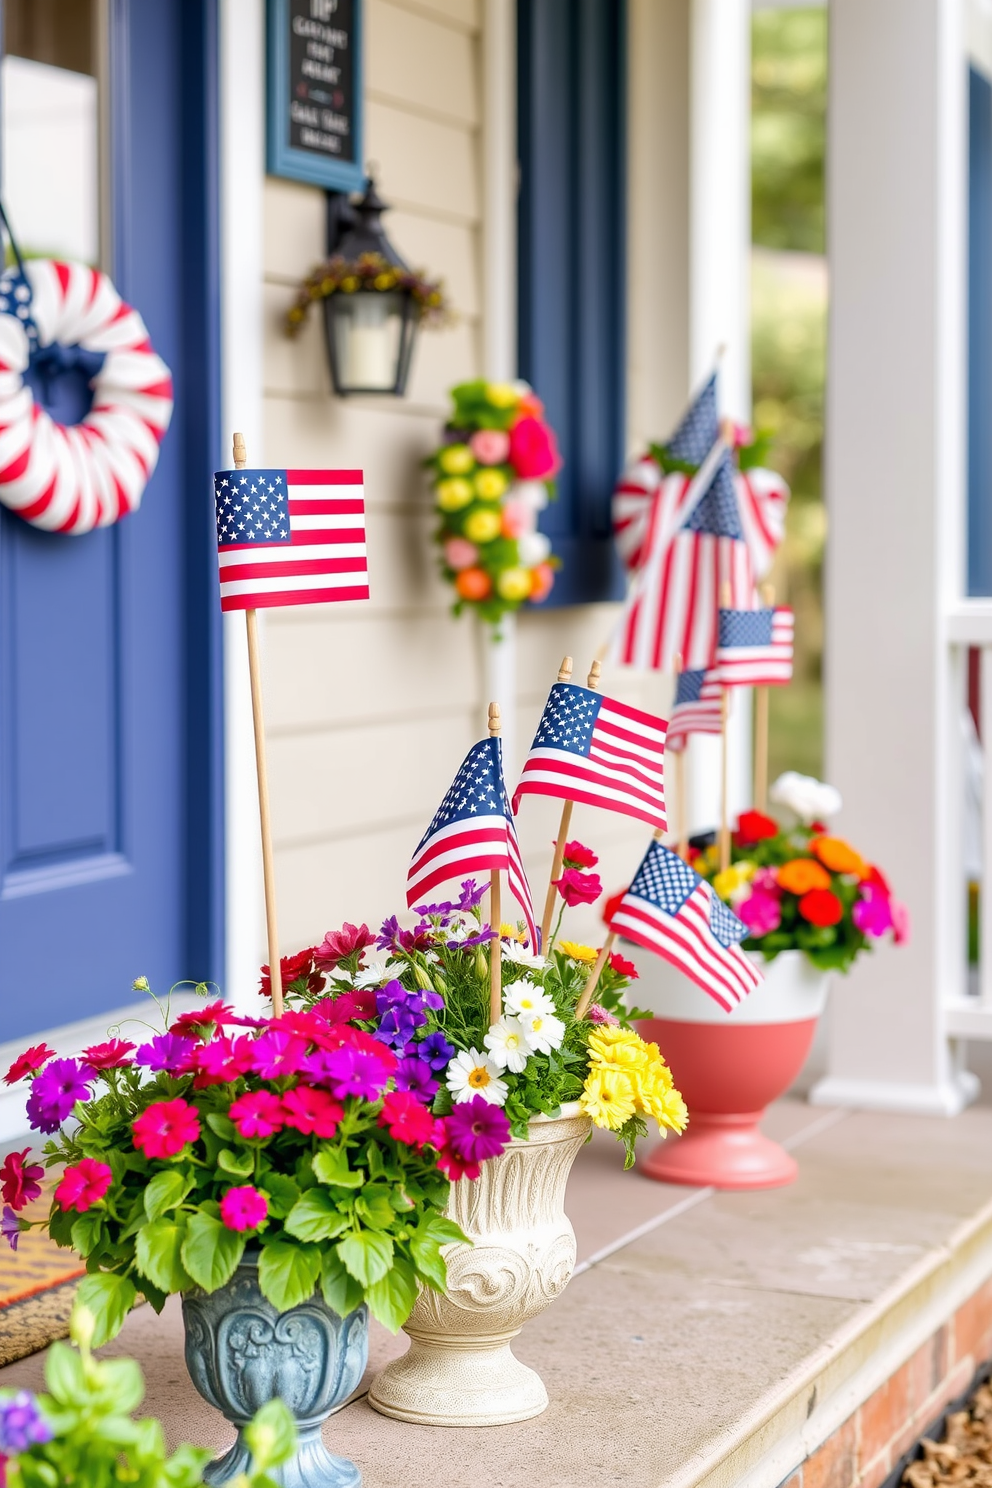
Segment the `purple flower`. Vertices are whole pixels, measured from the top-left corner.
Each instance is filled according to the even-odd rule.
[[[408,1057],[413,1056],[428,1065],[432,1071],[443,1070],[454,1056],[455,1050],[446,1040],[441,1032],[437,1031],[427,1035],[421,1042],[408,1045],[404,1052]]]
[[[474,880],[468,879],[461,884],[462,891],[457,904],[457,908],[464,911],[474,908],[479,904],[487,892],[489,885],[484,883],[479,887]]]
[[[154,1037],[149,1043],[138,1047],[135,1056],[135,1062],[153,1071],[165,1071],[171,1073],[181,1073],[187,1057],[196,1046],[197,1041],[170,1033],[165,1033]]]
[[[477,1163],[498,1155],[504,1150],[510,1138],[510,1123],[504,1111],[479,1095],[474,1095],[471,1100],[457,1104],[445,1120],[448,1144],[457,1157],[464,1162]]]
[[[404,1057],[399,1060],[395,1074],[396,1090],[410,1092],[425,1104],[429,1104],[439,1087],[439,1082],[433,1078],[430,1066],[416,1057]]]
[[[324,1067],[331,1086],[332,1093],[339,1101],[351,1096],[372,1101],[378,1099],[388,1080],[389,1074],[382,1062],[369,1052],[346,1045],[329,1052],[324,1061]]]
[[[403,1048],[411,1039],[415,1030],[426,1022],[426,1014],[410,1006],[396,1005],[383,1014],[374,1035],[379,1041],[397,1048]]]
[[[496,937],[492,927],[487,925],[479,934],[456,941],[449,942],[446,948],[450,951],[462,950],[491,942]]]
[[[0,1234],[7,1239],[11,1249],[16,1251],[20,1232],[20,1226],[17,1216],[9,1205],[4,1205],[0,1219]]]
[[[410,952],[427,949],[432,943],[435,928],[428,921],[421,921],[412,931],[401,929],[397,917],[393,915],[383,922],[376,943],[376,948],[394,951]]]
[[[35,1396],[23,1389],[7,1401],[0,1404],[0,1450],[6,1454],[24,1452],[32,1445],[51,1441],[53,1434],[52,1430],[40,1414]]]
[[[96,1073],[92,1068],[74,1059],[55,1059],[32,1081],[30,1096],[26,1104],[30,1124],[45,1133],[52,1133],[67,1119],[77,1101],[87,1101],[91,1094],[88,1082],[96,1078]]]

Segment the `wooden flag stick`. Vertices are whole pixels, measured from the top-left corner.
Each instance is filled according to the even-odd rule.
[[[681,751],[674,752],[675,768],[675,814],[677,833],[677,853],[684,861],[688,861],[688,818],[686,792],[685,759],[687,740]],[[677,679],[683,671],[682,653],[676,652],[673,658],[673,669]]]
[[[611,930],[608,934],[577,1004],[575,1011],[575,1020],[580,1021],[584,1018],[593,997],[617,936],[615,931]]]
[[[754,783],[754,807],[763,813],[767,811],[769,725],[769,689],[767,685],[760,685],[755,688]],[[774,606],[774,585],[767,584],[762,586],[761,595],[766,608]]]
[[[556,840],[552,866],[541,927],[541,950],[546,954],[554,914],[556,899],[555,881],[561,876],[565,844],[567,839],[573,807],[571,799],[563,802],[560,823]],[[571,656],[564,656],[556,679],[560,683],[568,683],[571,679],[573,664]]]
[[[728,816],[728,743],[729,691],[724,685],[721,696],[721,795],[719,841],[720,871],[724,871],[730,866],[730,834]],[[720,604],[723,609],[730,609],[732,596],[730,584],[725,581],[721,588]]]
[[[491,872],[490,899],[490,923],[493,934],[490,943],[490,1002],[491,1024],[498,1022],[502,1012],[502,953],[500,929],[501,925],[501,888],[500,871],[494,868]],[[488,712],[488,724],[490,737],[497,737],[500,732],[500,708],[498,703],[490,702]]]
[[[276,910],[276,892],[267,773],[256,609],[249,609],[245,611],[260,820],[265,905],[271,998],[275,1018],[281,1017],[283,1012],[283,997]],[[235,433],[233,437],[234,466],[238,469],[244,469],[248,461],[243,434]]]

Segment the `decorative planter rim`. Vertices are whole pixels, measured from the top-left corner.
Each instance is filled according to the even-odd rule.
[[[768,963],[760,953],[748,954],[764,970],[765,981],[730,1013],[670,963],[652,953],[632,947],[640,977],[633,995],[638,1004],[650,1011],[651,1017],[681,1022],[713,1024],[725,1027],[799,1022],[817,1019],[824,1010],[832,972],[819,969],[798,949],[785,950]]]
[[[581,1103],[577,1100],[562,1104],[556,1116],[550,1116],[540,1112],[530,1118],[529,1125],[551,1123],[583,1116]]]

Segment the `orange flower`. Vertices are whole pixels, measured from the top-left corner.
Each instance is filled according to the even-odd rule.
[[[822,890],[829,889],[831,883],[830,876],[820,864],[809,858],[795,858],[778,868],[778,885],[788,892],[801,896],[813,890]]]
[[[860,879],[866,877],[867,865],[861,856],[844,840],[836,837],[822,836],[811,839],[809,845],[810,849],[822,864],[833,873],[852,874]]]

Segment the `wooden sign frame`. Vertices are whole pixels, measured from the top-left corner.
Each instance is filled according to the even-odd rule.
[[[340,192],[358,192],[365,187],[363,114],[364,110],[362,54],[363,0],[352,0],[351,62],[353,95],[351,121],[353,160],[345,161],[294,146],[289,141],[290,72],[289,37],[290,0],[267,0],[266,39],[267,100],[266,105],[266,169],[269,174]],[[333,14],[329,14],[328,24],[333,24]]]

